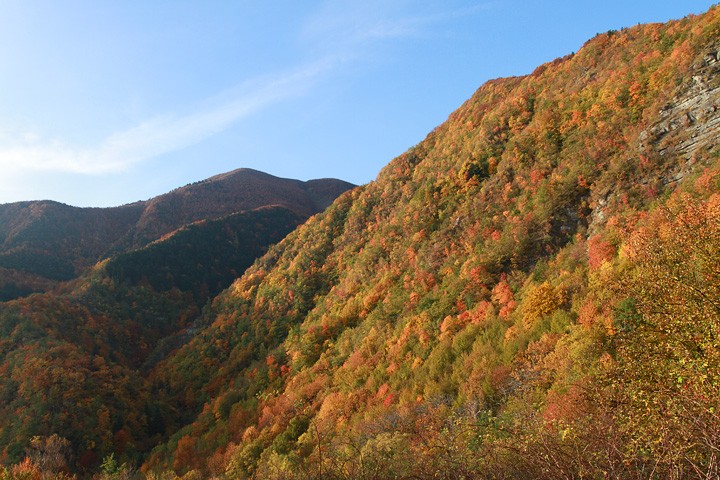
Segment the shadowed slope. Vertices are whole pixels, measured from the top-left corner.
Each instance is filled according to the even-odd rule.
[[[35,291],[44,291],[57,282],[74,278],[97,261],[110,255],[141,247],[183,226],[197,221],[218,218],[238,212],[273,205],[280,205],[305,218],[326,208],[340,194],[353,186],[349,183],[333,179],[324,179],[305,182],[280,178],[249,169],[240,169],[171,191],[147,201],[113,208],[77,208],[50,201],[24,202],[0,205],[0,302]]]

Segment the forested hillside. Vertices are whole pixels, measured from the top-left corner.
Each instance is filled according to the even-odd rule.
[[[110,246],[115,250],[124,239],[111,236],[114,224],[107,224],[114,215],[136,210],[137,217],[127,224],[128,232],[148,231],[143,225],[153,226],[154,235],[143,234],[146,241],[163,232],[164,236],[139,249],[128,245],[71,281],[52,283],[50,291],[0,303],[0,457],[6,463],[19,462],[39,439],[54,438],[63,446],[63,463],[71,470],[87,475],[97,468],[106,455],[117,454],[137,465],[152,447],[180,426],[178,413],[148,381],[148,372],[171,351],[186,342],[201,325],[200,312],[208,301],[227,287],[267,249],[350,186],[345,182],[330,179],[305,182],[281,179],[255,171],[240,170],[202,182],[203,187],[188,186],[152,200],[144,210],[135,205],[113,209],[78,209],[51,202],[3,205],[7,221],[2,228],[7,244],[15,244],[30,259],[36,258],[33,248],[47,247],[47,258],[57,259],[51,252],[74,245],[65,252],[69,257],[86,261]],[[162,216],[159,212],[176,197],[200,202],[201,207],[185,206],[182,211]],[[171,233],[167,228],[189,222]],[[77,274],[69,267],[68,278]],[[234,212],[239,206],[252,209]],[[29,264],[18,265],[19,272]]]
[[[137,249],[193,222],[218,218],[239,212],[274,205],[282,206],[305,218],[323,210],[341,193],[352,187],[349,183],[334,179],[323,179],[304,182],[276,177],[251,169],[237,169],[172,191],[149,200],[112,208],[78,208],[50,201],[23,202],[0,205],[0,302],[36,292],[47,291],[61,282],[76,278],[97,262],[111,255]]]
[[[221,236],[221,224],[195,225],[131,257],[120,256],[99,265],[87,279],[67,287],[66,296],[34,296],[2,306],[0,415],[19,419],[0,423],[6,473],[31,475],[67,470],[84,475],[161,478],[364,479],[405,478],[718,478],[720,439],[720,144],[720,7],[703,15],[599,34],[576,53],[539,67],[531,75],[489,81],[423,141],[389,163],[373,183],[348,191],[277,244],[199,312],[196,301],[214,294],[216,252],[194,251],[200,263],[174,254],[186,235]],[[62,448],[74,452],[66,464],[40,462]],[[130,341],[118,341],[115,332],[122,325],[132,325]],[[183,326],[176,335],[156,334],[172,324]],[[195,263],[210,264],[197,285]],[[159,268],[152,262],[154,251],[170,262]],[[58,318],[73,320],[57,329]]]
[[[720,432],[717,413],[720,253],[719,77],[720,9],[704,15],[597,35],[578,52],[540,67],[529,76],[490,81],[418,145],[391,162],[375,181],[344,196],[276,246],[215,300],[203,317],[208,326],[153,371],[153,381],[191,422],[154,451],[142,469],[238,478],[678,478],[716,476]]]

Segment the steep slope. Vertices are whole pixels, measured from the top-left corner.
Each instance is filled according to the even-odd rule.
[[[4,461],[19,461],[33,436],[59,433],[71,443],[76,469],[93,468],[103,456],[113,451],[134,460],[160,440],[167,430],[174,428],[176,414],[144,379],[144,373],[170,351],[183,343],[200,324],[197,318],[207,299],[225,288],[273,243],[278,242],[306,218],[283,207],[275,206],[237,213],[219,219],[197,222],[143,248],[111,257],[98,265],[88,274],[52,293],[38,294],[0,304],[0,414],[0,444]]]
[[[31,202],[1,206],[3,221],[0,231],[4,239],[6,267],[0,274],[5,286],[14,284],[19,297],[28,292],[19,287],[30,278],[40,289],[54,287],[51,291],[0,303],[0,457],[4,463],[21,461],[33,437],[59,434],[67,441],[74,471],[89,472],[108,454],[113,452],[135,463],[177,426],[178,414],[146,380],[147,371],[174,349],[186,342],[202,324],[198,316],[208,300],[224,289],[269,248],[351,185],[332,178],[305,182],[277,178],[252,170],[238,170],[142,203],[111,209],[78,209],[52,202]],[[63,266],[62,275],[55,275],[51,261]],[[109,257],[89,268],[93,258]]]
[[[99,260],[110,255],[141,247],[185,225],[198,221],[218,218],[234,213],[271,205],[281,205],[306,218],[324,209],[341,193],[353,186],[349,183],[333,179],[312,180],[308,182],[279,178],[250,169],[239,169],[173,191],[147,201],[113,208],[77,208],[50,201],[26,202],[0,205],[0,301],[18,297],[34,291],[45,291],[59,282],[75,278]]]
[[[155,386],[191,422],[154,451],[144,469],[261,478],[539,478],[621,477],[713,475],[713,450],[718,444],[716,356],[704,353],[719,325],[718,310],[703,306],[717,298],[717,245],[720,117],[720,8],[663,25],[648,25],[597,36],[575,54],[542,66],[528,76],[490,81],[416,147],[392,161],[371,184],[351,191],[273,248],[216,300],[204,315],[205,328],[153,371]],[[660,315],[646,298],[652,271],[667,273],[673,261],[685,273],[666,284],[673,290],[679,279],[693,279],[699,300],[681,311],[703,321],[689,331],[674,319],[664,332],[683,331],[679,345],[643,323]],[[639,345],[660,337],[673,356],[644,355]],[[687,366],[666,385],[659,365],[681,363]],[[637,240],[636,232],[670,231],[659,244]],[[627,376],[643,359],[649,362],[644,375]],[[706,345],[696,353],[686,339]],[[680,222],[694,211],[699,222]],[[644,401],[656,391],[661,401]],[[704,430],[690,422],[702,418]]]

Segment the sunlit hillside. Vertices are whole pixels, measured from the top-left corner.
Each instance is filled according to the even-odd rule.
[[[217,298],[205,316],[208,327],[156,369],[153,378],[191,422],[154,451],[143,469],[260,478],[474,478],[687,477],[718,474],[715,453],[720,432],[717,416],[719,297],[718,131],[720,12],[715,8],[705,15],[598,35],[575,54],[539,67],[529,76],[490,81],[418,145],[391,162],[371,184],[342,196],[326,211],[286,238]]]
[[[224,238],[221,224],[200,224],[180,232],[133,258],[117,257],[97,266],[87,283],[67,284],[69,303],[53,294],[5,304],[0,308],[1,410],[20,419],[0,425],[0,440],[8,473],[34,475],[63,471],[106,478],[409,479],[453,478],[718,478],[720,439],[720,144],[720,7],[701,15],[596,35],[576,53],[538,67],[531,75],[489,81],[416,146],[388,163],[374,182],[348,191],[273,246],[200,311],[194,300],[215,294],[217,257],[196,261],[203,252],[195,250],[191,262],[172,256],[187,234],[207,239]],[[148,334],[155,334],[175,321],[183,325],[154,356]],[[73,337],[46,336],[61,319],[81,319]],[[118,343],[112,333],[122,319],[132,326],[132,342]],[[127,299],[128,307],[95,309],[87,299]],[[55,450],[64,460],[51,468],[40,464]],[[132,364],[130,346],[144,354],[142,365]],[[83,316],[84,308],[113,314]],[[173,262],[155,267],[159,257]]]

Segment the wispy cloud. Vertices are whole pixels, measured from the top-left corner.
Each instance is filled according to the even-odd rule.
[[[199,106],[180,113],[172,112],[156,116],[113,133],[93,144],[74,144],[63,139],[45,138],[34,134],[4,135],[0,132],[0,168],[6,180],[12,175],[36,172],[59,172],[92,175],[120,172],[140,163],[196,144],[273,105],[305,93],[320,79],[335,69],[343,62],[377,49],[378,44],[394,39],[411,38],[429,34],[436,25],[461,15],[473,15],[487,7],[488,3],[458,8],[428,4],[421,8],[413,1],[388,2],[384,0],[357,1],[327,2],[306,20],[300,30],[300,42],[310,49],[306,55],[324,58],[283,74],[258,78],[242,83],[232,90],[206,100]]]
[[[445,3],[440,7],[433,3],[422,5],[415,1],[406,1],[388,2],[384,0],[368,0],[360,2],[349,1],[328,1],[316,14],[309,18],[301,32],[301,36],[304,41],[317,44],[337,50],[354,50],[372,43],[388,39],[415,38],[427,35],[429,31],[441,23],[458,17],[476,15],[492,7],[496,2],[491,0],[466,6],[454,7],[453,2]]]
[[[243,83],[232,90],[206,100],[203,106],[184,114],[167,114],[151,118],[139,124],[112,134],[95,146],[84,146],[70,145],[61,140],[45,140],[36,135],[24,134],[11,139],[6,135],[0,139],[0,169],[7,174],[32,171],[49,172],[65,172],[83,174],[102,174],[123,171],[131,166],[158,156],[188,147],[226,129],[234,123],[279,102],[300,95],[307,90],[325,73],[332,69],[336,61],[330,57],[281,75],[258,78]]]
[[[373,0],[359,2],[348,1],[334,2],[326,2],[321,8],[308,18],[300,32],[300,40],[311,45],[316,45],[324,49],[328,48],[336,51],[351,50],[375,41],[384,39],[406,37],[414,34],[417,27],[412,18],[401,18],[402,9],[398,10],[398,4]]]

